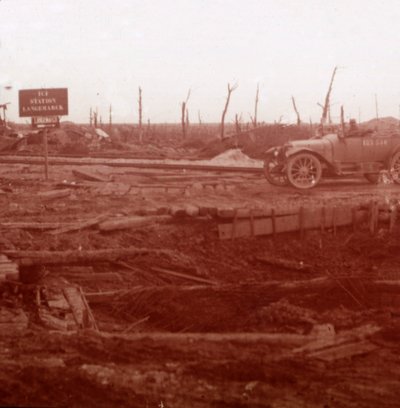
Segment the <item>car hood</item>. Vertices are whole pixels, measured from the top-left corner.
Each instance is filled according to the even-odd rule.
[[[315,150],[316,149],[321,148],[326,145],[330,143],[327,139],[323,138],[319,139],[313,139],[303,140],[293,141],[287,144],[286,143],[286,147],[291,148],[303,148]]]
[[[338,137],[336,134],[329,134],[320,138],[300,140],[292,141],[280,146],[275,146],[270,148],[265,152],[268,154],[276,154],[279,152],[287,154],[288,153],[304,149],[321,153],[325,152],[331,149],[333,144],[335,143]]]

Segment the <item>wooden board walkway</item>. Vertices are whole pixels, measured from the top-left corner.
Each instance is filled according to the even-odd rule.
[[[230,239],[242,237],[266,235],[271,235],[279,233],[308,230],[311,229],[321,229],[322,232],[326,229],[333,229],[335,233],[337,227],[349,225],[356,225],[366,219],[367,211],[358,209],[348,205],[337,207],[304,208],[300,206],[294,215],[293,210],[287,215],[280,212],[278,216],[273,210],[269,215],[262,218],[257,218],[251,215],[247,218],[234,217],[232,222],[218,224],[219,239]]]

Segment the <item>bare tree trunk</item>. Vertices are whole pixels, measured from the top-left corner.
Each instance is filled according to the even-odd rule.
[[[1,107],[3,110],[3,121],[5,126],[7,126],[7,120],[6,116],[7,104],[3,104]]]
[[[112,106],[110,103],[109,112],[109,133],[111,137],[112,129]]]
[[[92,109],[90,106],[89,119],[89,124],[91,128],[92,126],[93,121],[93,117],[92,114],[93,116]]]
[[[301,120],[296,104],[294,97],[292,95],[292,101],[293,107],[297,117],[297,125],[300,125],[301,124]]]
[[[186,120],[188,115],[187,110],[187,105],[190,95],[191,90],[189,89],[186,100],[182,102],[181,107],[181,119],[182,135],[183,139],[186,139],[187,133],[187,120]]]
[[[149,118],[147,121],[147,132],[146,132],[149,136],[150,134],[151,126],[151,122]]]
[[[255,101],[254,118],[252,120],[253,126],[255,129],[258,125],[257,119],[258,111],[259,92],[259,84],[257,84],[257,88],[256,92]]]
[[[330,96],[332,89],[334,79],[336,74],[337,68],[338,67],[335,67],[333,72],[332,75],[327,94],[326,93],[325,102],[323,107],[323,111],[321,120],[321,124],[324,125],[326,122],[328,116],[330,105]]]
[[[94,127],[97,128],[97,127],[98,111],[96,107],[96,111],[94,113]]]
[[[139,120],[139,141],[141,144],[143,140],[143,136],[142,117],[142,91],[141,87],[138,88],[139,94],[138,102]]]
[[[234,84],[231,88],[231,86],[228,82],[227,89],[228,89],[228,93],[225,104],[221,119],[221,129],[220,135],[221,141],[224,137],[224,128],[225,118],[228,108],[230,100],[231,94],[238,86],[238,84]]]
[[[238,114],[235,114],[235,132],[236,134],[241,133],[241,114],[239,118]]]
[[[198,119],[199,125],[201,128],[202,124],[202,121],[200,111],[199,109],[198,114]]]
[[[341,107],[341,115],[340,113],[341,121],[341,127],[342,135],[344,138],[345,134],[345,128],[344,113],[344,109],[342,105]]]
[[[185,121],[186,103],[184,102],[182,102],[181,107],[181,119],[182,137],[184,139],[186,139],[186,125]]]

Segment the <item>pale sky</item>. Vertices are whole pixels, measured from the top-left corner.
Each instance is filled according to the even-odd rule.
[[[97,107],[105,122],[108,117],[108,105],[113,104],[113,121],[118,122],[138,122],[137,91],[139,85],[143,90],[144,120],[150,119],[152,123],[180,121],[180,104],[190,88],[192,93],[188,105],[191,122],[196,122],[199,109],[203,122],[218,122],[225,102],[227,83],[238,83],[239,87],[232,96],[226,121],[232,121],[236,112],[246,121],[253,112],[256,87],[260,83],[259,120],[271,122],[282,117],[282,122],[293,123],[296,119],[291,103],[291,95],[295,97],[303,121],[320,119],[321,109],[316,105],[323,102],[334,66],[339,66],[332,95],[332,116],[338,118],[340,105],[344,105],[346,115],[367,120],[375,117],[375,93],[378,99],[379,115],[399,117],[400,95],[400,2],[396,0],[336,0],[328,2],[312,0],[141,0],[0,0],[0,103],[11,102],[8,114],[11,120],[18,121],[18,89],[67,87],[69,92],[69,116],[62,119],[87,123],[90,107]],[[13,90],[4,90],[5,85],[13,85]]]

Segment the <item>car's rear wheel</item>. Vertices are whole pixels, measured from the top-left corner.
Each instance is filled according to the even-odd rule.
[[[301,189],[308,189],[316,186],[319,182],[321,178],[322,174],[322,167],[321,163],[317,157],[312,154],[308,153],[301,153],[296,155],[289,158],[287,168],[287,177],[290,184],[295,187]]]
[[[390,174],[392,178],[395,183],[400,184],[400,151],[396,153],[395,153],[392,158],[390,164]]]
[[[379,174],[375,174],[371,173],[369,174],[365,174],[364,177],[372,184],[378,184],[379,182]]]
[[[273,185],[280,186],[286,186],[288,183],[287,177],[285,173],[282,173],[279,169],[279,165],[276,158],[272,157],[269,157],[265,159],[264,164],[264,175],[269,183]]]

